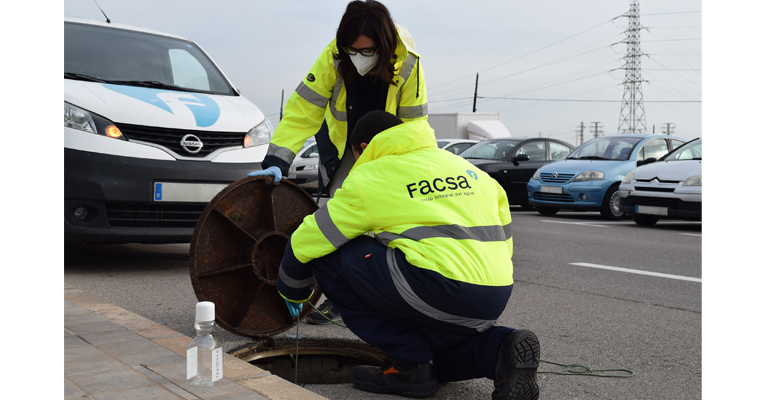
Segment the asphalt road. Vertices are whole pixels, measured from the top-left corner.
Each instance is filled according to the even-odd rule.
[[[564,364],[581,364],[596,370],[618,368],[632,370],[636,375],[627,379],[539,374],[542,399],[701,399],[702,343],[701,224],[678,221],[662,221],[650,228],[636,226],[630,219],[616,222],[603,221],[597,213],[562,212],[549,218],[516,207],[512,209],[514,245],[514,292],[498,324],[532,330],[540,338],[542,360]],[[196,298],[191,285],[188,266],[189,245],[91,245],[65,260],[65,282],[189,336],[194,336],[193,320]],[[434,399],[488,399],[493,388],[490,380],[477,380],[444,384]],[[334,325],[315,326],[302,322],[300,326],[300,338],[356,338],[345,329]],[[359,399],[362,395],[349,384],[307,385],[308,389],[332,399]],[[218,330],[228,352],[248,346],[253,340]],[[540,371],[565,371],[564,367],[542,362]],[[398,397],[367,394],[366,398],[383,399]],[[280,335],[292,339],[297,331],[293,329]]]

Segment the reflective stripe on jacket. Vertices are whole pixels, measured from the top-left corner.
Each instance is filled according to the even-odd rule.
[[[307,216],[291,238],[291,255],[284,257],[281,269],[281,278],[291,278],[294,289],[302,289],[298,282],[311,283],[312,272],[305,263],[328,254],[345,245],[348,241],[368,232],[374,233],[379,241],[389,247],[401,250],[410,264],[438,273],[448,279],[483,286],[507,286],[512,284],[512,243],[510,211],[506,194],[495,180],[462,158],[437,147],[433,132],[426,121],[420,120],[399,125],[377,135],[369,144],[334,197],[312,215]]]
[[[348,130],[347,121],[347,93],[343,79],[338,69],[339,61],[334,60],[337,49],[335,38],[318,58],[308,74],[287,101],[283,117],[272,136],[266,157],[262,164],[263,168],[278,166],[287,174],[288,168],[305,141],[317,133],[324,119],[328,125],[329,137],[317,137],[318,141],[330,140],[333,146],[326,146],[319,142],[319,149],[336,149],[336,154],[320,154],[321,160],[341,160],[347,145]],[[389,85],[385,111],[394,114],[406,122],[416,119],[428,119],[427,98],[422,70],[419,66],[419,55],[403,41],[401,35],[408,35],[407,31],[399,31],[398,45],[396,49],[394,85]]]

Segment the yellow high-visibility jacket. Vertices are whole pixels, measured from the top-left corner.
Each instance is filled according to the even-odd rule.
[[[338,165],[344,153],[348,139],[347,109],[355,105],[347,104],[348,98],[346,88],[339,70],[339,62],[333,58],[337,51],[336,39],[329,44],[318,58],[310,71],[287,101],[283,117],[272,136],[266,157],[262,163],[263,170],[273,165],[279,167],[284,175],[288,174],[288,168],[306,140],[316,134],[325,119],[328,126],[328,137],[318,137],[321,161],[325,165]],[[399,26],[395,62],[394,81],[397,85],[389,85],[387,94],[385,111],[397,116],[406,122],[416,119],[428,120],[427,97],[422,69],[419,64],[420,57],[412,47],[405,43],[414,43],[406,30]],[[333,173],[330,168],[322,169],[322,176],[327,183]],[[331,145],[322,142],[331,140]]]
[[[437,147],[433,131],[426,121],[420,120],[399,125],[378,134],[368,145],[333,198],[313,214],[306,217],[291,237],[290,246],[294,257],[285,257],[281,267],[279,289],[284,297],[293,301],[306,300],[315,281],[311,269],[305,263],[331,253],[351,240],[369,232],[374,233],[377,240],[389,247],[401,250],[408,262],[414,266],[436,272],[449,279],[480,286],[508,286],[513,284],[511,259],[513,248],[509,205],[504,189],[491,177],[464,159]]]

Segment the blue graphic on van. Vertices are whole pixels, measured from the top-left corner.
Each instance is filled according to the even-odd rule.
[[[207,127],[212,125],[219,119],[221,112],[217,103],[211,98],[205,95],[186,92],[181,92],[150,88],[110,84],[103,84],[104,87],[108,89],[147,103],[162,109],[172,114],[174,114],[168,104],[157,95],[161,93],[173,95],[177,95],[176,100],[185,105],[193,114],[195,118],[197,127]]]
[[[476,173],[470,170],[466,170],[466,172],[475,180],[479,179],[478,178],[478,177]]]

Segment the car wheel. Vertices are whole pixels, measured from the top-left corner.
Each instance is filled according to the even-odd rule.
[[[635,223],[641,226],[652,226],[656,224],[659,220],[661,218],[657,217],[648,215],[632,214],[632,218]]]
[[[609,220],[621,220],[625,213],[620,210],[620,200],[619,185],[620,184],[616,183],[609,188],[606,194],[600,211],[603,218]]]
[[[535,207],[535,210],[542,215],[547,216],[552,216],[556,214],[559,210],[560,209],[555,208]]]

